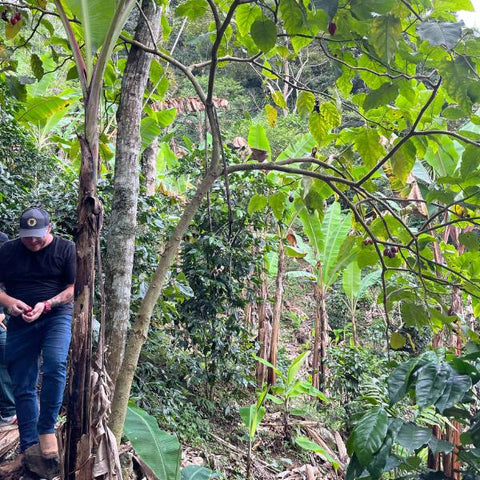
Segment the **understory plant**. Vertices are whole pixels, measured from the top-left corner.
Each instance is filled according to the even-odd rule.
[[[472,341],[466,345],[464,355],[456,356],[444,350],[433,350],[399,364],[388,378],[388,397],[384,403],[378,403],[367,410],[358,421],[347,442],[347,448],[351,459],[346,474],[346,480],[365,479],[378,480],[387,472],[393,473],[395,478],[401,474],[402,478],[447,479],[441,472],[429,469],[424,465],[429,454],[434,455],[440,453],[445,454],[456,451],[464,472],[480,474],[480,415],[475,408],[476,386],[480,379],[480,343]],[[423,415],[413,415],[414,409],[421,413],[425,410],[441,415],[451,426],[452,421],[457,421],[463,431],[457,445],[440,438],[420,420]],[[399,401],[410,405],[410,409],[398,408]]]

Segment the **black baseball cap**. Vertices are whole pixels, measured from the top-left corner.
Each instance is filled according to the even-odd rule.
[[[50,223],[50,216],[45,210],[38,208],[29,208],[23,212],[20,218],[20,224],[19,237],[43,237],[46,235],[48,227]]]

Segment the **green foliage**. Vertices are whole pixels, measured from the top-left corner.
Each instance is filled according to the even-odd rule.
[[[18,220],[22,211],[32,205],[40,205],[51,213],[55,232],[71,237],[75,230],[77,183],[75,174],[65,163],[51,155],[38,152],[30,134],[23,128],[6,112],[0,108],[0,212],[1,224],[0,229],[12,237],[16,237]],[[52,175],[52,171],[56,171],[56,176]]]
[[[447,355],[443,352],[427,352],[419,357],[400,364],[391,374],[388,381],[389,397],[392,405],[396,403],[410,393],[415,403],[422,411],[426,411],[427,406],[433,405],[438,412],[448,416],[451,420],[468,418],[471,422],[470,430],[461,439],[461,444],[455,446],[468,457],[472,450],[470,446],[478,428],[478,419],[465,409],[455,407],[471,400],[472,386],[480,373],[475,365],[477,354],[473,357],[468,354],[460,358]],[[349,467],[350,472],[358,471],[356,462],[358,462],[370,471],[373,478],[380,478],[380,474],[386,466],[389,455],[394,454],[393,445],[400,445],[406,453],[415,452],[415,458],[419,466],[421,459],[419,453],[422,448],[428,448],[434,453],[439,451],[450,452],[454,446],[448,442],[443,442],[433,437],[431,429],[421,426],[421,416],[417,417],[415,422],[404,420],[395,416],[395,410],[374,407],[365,414],[356,426],[348,443],[356,453]],[[374,476],[371,470],[371,464],[380,464],[381,468]],[[398,460],[406,466],[410,460],[406,456]],[[462,365],[462,373],[455,369],[455,365]],[[360,446],[367,441],[367,449]]]
[[[180,480],[180,472],[181,448],[176,437],[160,430],[155,419],[143,410],[134,406],[130,406],[127,411],[127,415],[124,428],[125,433],[140,456],[158,477],[167,480]]]

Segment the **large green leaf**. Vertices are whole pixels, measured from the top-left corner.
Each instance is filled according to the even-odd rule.
[[[460,167],[460,171],[462,178],[467,179],[469,175],[472,175],[479,168],[480,164],[478,154],[478,147],[471,145],[467,145],[463,153]]]
[[[384,83],[377,89],[371,91],[367,96],[363,105],[364,109],[367,110],[387,105],[392,102],[397,98],[398,92],[398,85],[393,83]]]
[[[417,28],[417,32],[420,36],[421,39],[426,40],[432,45],[436,45],[445,46],[449,49],[453,49],[461,37],[462,33],[462,23],[436,22],[422,22]]]
[[[261,8],[257,5],[249,3],[251,4],[243,4],[238,6],[235,12],[235,19],[239,33],[243,36],[248,35],[251,27],[257,18],[261,17],[262,13]]]
[[[292,362],[288,369],[287,374],[287,385],[290,385],[295,379],[298,372],[302,366],[306,359],[309,353],[309,351],[307,350],[301,354],[296,357]]]
[[[271,50],[276,44],[277,32],[275,23],[267,17],[261,17],[254,21],[251,27],[250,32],[251,36],[255,43],[263,52],[267,52]]]
[[[85,44],[85,59],[87,68],[90,72],[93,68],[93,57],[96,51],[103,45],[115,15],[116,5],[116,0],[66,0],[66,3],[76,17],[80,19],[83,31]]]
[[[356,455],[363,466],[368,466],[372,460],[373,455],[379,450],[386,436],[388,427],[388,417],[386,411],[380,407],[375,407],[367,412],[358,423],[354,430],[353,447]]]
[[[300,91],[298,94],[296,104],[297,110],[300,115],[305,118],[312,112],[315,104],[315,96],[312,92],[306,91]]]
[[[448,408],[453,406],[462,400],[466,392],[469,391],[472,386],[472,382],[469,376],[465,375],[459,375],[452,369],[449,377],[447,380],[445,388],[440,398],[435,403],[436,408],[442,413]]]
[[[315,139],[318,145],[321,145],[324,141],[326,137],[327,133],[327,128],[320,113],[313,111],[309,118],[309,130],[312,135]]]
[[[433,435],[431,429],[420,427],[412,423],[404,423],[397,435],[395,441],[400,445],[409,451],[415,450],[427,444],[431,439]]]
[[[152,470],[157,476],[163,480],[180,480],[180,472],[181,448],[176,436],[167,433],[159,429],[156,419],[138,407],[132,406],[128,406],[124,428],[124,432],[131,442],[135,450],[142,459]]]
[[[393,441],[392,435],[389,432],[379,450],[375,454],[371,462],[367,465],[367,469],[371,476],[371,480],[376,480],[380,479],[385,469],[388,460],[391,454],[391,452]]]
[[[266,196],[261,194],[254,194],[251,198],[248,205],[247,210],[248,214],[251,215],[255,212],[263,210],[267,205],[268,200]]]
[[[310,154],[315,144],[315,140],[310,133],[308,133],[298,137],[282,151],[276,160],[279,161],[290,158],[296,158],[306,156]]]
[[[361,270],[358,265],[359,264],[355,261],[349,264],[343,271],[342,283],[343,289],[348,298],[352,301],[356,298],[360,289],[361,281]]]
[[[393,15],[387,14],[378,17],[373,21],[371,31],[371,40],[376,51],[380,56],[390,62],[393,60],[396,51],[398,47],[398,43],[401,35],[401,24],[400,19]]]
[[[393,404],[399,401],[406,394],[410,379],[410,375],[413,370],[418,362],[418,359],[414,358],[397,366],[393,372],[392,372],[387,381],[389,397],[391,403]]]
[[[402,185],[406,184],[408,177],[415,163],[416,157],[416,150],[415,146],[413,142],[407,141],[391,158],[392,171],[396,179],[400,181]]]
[[[37,126],[40,125],[44,125],[48,120],[51,117],[59,112],[66,114],[74,101],[75,97],[62,98],[61,96],[47,96],[43,97],[36,97],[29,100],[25,103],[23,108],[16,114],[16,120],[23,123],[30,123]]]
[[[303,449],[309,451],[317,453],[323,456],[327,461],[331,463],[335,470],[338,470],[340,464],[335,460],[334,460],[328,452],[318,444],[314,442],[307,437],[303,436],[295,437],[295,443]]]
[[[207,12],[208,8],[208,4],[206,0],[188,0],[180,4],[177,8],[175,12],[177,16],[182,17],[186,17],[191,20],[197,20],[203,16]]]
[[[346,238],[351,227],[351,213],[344,215],[341,212],[341,205],[337,202],[333,202],[327,210],[324,217],[321,228],[322,236],[322,247],[319,253],[320,259],[322,263],[322,279],[324,283],[328,285],[332,283],[332,272],[335,268],[335,264],[337,261],[341,247]]]
[[[415,391],[416,395],[417,403],[420,407],[424,407],[428,405],[434,405],[440,398],[443,394],[447,385],[447,381],[450,374],[450,367],[445,363],[443,362],[439,364],[430,363],[419,370]]]
[[[380,141],[380,137],[376,130],[367,128],[355,132],[354,141],[355,148],[361,157],[363,163],[369,168],[371,168],[377,164],[378,160],[385,155],[385,149]]]
[[[142,143],[142,151],[146,148],[158,137],[164,132],[164,128],[173,121],[176,115],[176,108],[162,111],[155,112],[150,116],[146,116],[142,118],[140,127]]]
[[[253,405],[241,407],[239,410],[240,415],[243,422],[247,429],[250,439],[254,439],[256,431],[263,418],[265,414],[265,407],[261,406],[257,406],[257,404],[253,404]]]
[[[442,11],[457,11],[459,10],[474,11],[474,9],[471,0],[434,0],[433,3],[435,10]]]
[[[287,193],[280,191],[268,196],[268,203],[270,207],[271,207],[275,217],[279,221],[283,220],[283,215],[286,205]]]
[[[305,208],[299,212],[299,217],[301,221],[304,231],[308,238],[311,246],[317,259],[319,258],[319,254],[322,249],[323,241],[321,230],[321,224],[316,211],[311,213]]]
[[[329,130],[338,127],[341,123],[341,115],[337,108],[336,104],[333,102],[325,102],[320,105],[320,115],[325,126]]]
[[[478,102],[478,88],[477,79],[472,78],[471,66],[469,60],[462,56],[458,56],[454,60],[442,62],[439,66],[439,70],[444,82],[444,85],[449,95],[462,107],[469,112],[473,103]]]
[[[181,480],[210,480],[216,478],[218,478],[218,474],[215,473],[211,470],[207,468],[201,466],[195,465],[189,465],[182,469],[181,474]]]
[[[259,150],[268,152],[270,155],[271,151],[269,142],[266,133],[265,128],[259,124],[255,123],[250,126],[248,137],[248,143],[250,147]]]

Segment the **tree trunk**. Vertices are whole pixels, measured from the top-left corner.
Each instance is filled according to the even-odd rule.
[[[139,183],[139,155],[141,143],[140,132],[140,125],[143,107],[143,97],[148,78],[152,55],[132,45],[130,51],[122,80],[120,101],[117,113],[118,129],[117,133],[113,204],[109,222],[107,241],[106,274],[105,290],[106,296],[106,343],[108,347],[106,362],[107,371],[114,385],[121,365],[125,348],[127,329],[130,318],[130,305],[133,263],[135,244],[136,221]],[[135,40],[153,48],[152,33],[157,39],[159,31],[161,9],[153,0],[143,0],[142,6],[143,14],[139,18],[135,36]]]
[[[157,161],[158,151],[159,151],[158,138],[156,138],[144,151],[141,157],[141,167],[143,182],[146,192],[146,196],[152,196],[155,194]]]
[[[460,437],[462,431],[462,427],[459,421],[452,421],[452,426],[447,425],[446,440],[450,442],[455,446],[453,451],[449,454],[445,454],[444,461],[444,472],[447,477],[453,480],[460,480],[461,476],[460,471],[461,465],[458,456],[458,451],[457,446],[461,444]],[[448,314],[458,316],[459,320],[457,323],[458,328],[461,328],[460,322],[463,312],[462,292],[458,287],[454,287],[452,294],[452,304]],[[455,351],[457,356],[461,355],[462,344],[460,335],[453,333],[452,332],[449,344]]]
[[[91,364],[92,342],[92,317],[95,271],[95,252],[102,224],[102,206],[96,195],[98,159],[98,143],[94,137],[80,137],[82,157],[79,190],[78,212],[77,251],[77,274],[75,286],[75,301],[68,377],[67,402],[67,421],[65,427],[64,456],[64,478],[71,480],[92,480],[94,458],[91,454],[92,442],[90,433],[91,417]],[[87,114],[86,129],[88,134],[89,119]],[[90,117],[90,121],[96,125],[96,118]]]
[[[210,88],[207,97],[190,72],[189,77],[205,107],[212,135],[211,163],[207,172],[199,184],[195,193],[187,205],[164,249],[157,267],[145,296],[143,299],[127,342],[123,361],[118,377],[112,405],[111,420],[111,428],[119,444],[120,441],[127,410],[130,392],[135,372],[142,347],[146,340],[153,311],[162,292],[166,277],[175,259],[183,237],[187,230],[204,197],[224,170],[222,138],[217,114],[212,99],[213,88]],[[212,67],[210,78],[213,86],[215,68]],[[216,54],[212,59],[214,66],[216,63]]]
[[[260,347],[258,354],[258,357],[267,360],[267,344],[266,340],[267,336],[267,305],[268,299],[267,280],[265,271],[261,271],[261,289],[260,293],[261,297],[258,310],[258,340]],[[266,367],[262,362],[257,362],[256,371],[256,379],[258,388],[262,388],[266,378]]]
[[[328,342],[328,318],[326,308],[325,290],[322,283],[319,285],[315,283],[314,290],[314,295],[316,307],[315,314],[315,333],[313,349],[312,372],[312,383],[315,388],[320,388],[325,384],[326,370],[326,362]]]
[[[180,243],[201,203],[203,198],[221,172],[217,169],[209,171],[200,184],[194,196],[188,204],[173,233],[167,243],[161,256],[160,261],[146,294],[142,302],[134,324],[133,325],[128,340],[121,368],[117,379],[117,383],[112,404],[111,421],[111,428],[118,442],[120,442],[132,383],[142,346],[146,340],[153,311],[162,292],[166,276],[175,259]]]
[[[282,238],[280,238],[278,256],[278,266],[276,280],[276,288],[274,305],[272,323],[272,329],[270,347],[269,362],[276,367],[277,363],[277,357],[280,322],[283,302],[284,264],[284,247]],[[276,381],[276,373],[272,368],[268,368],[268,385],[275,385]]]

